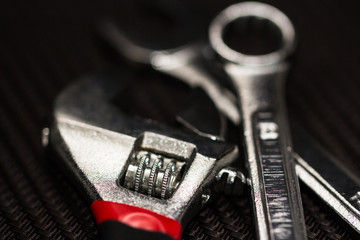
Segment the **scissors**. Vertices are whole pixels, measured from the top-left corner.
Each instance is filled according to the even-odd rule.
[[[261,239],[306,239],[306,233],[298,180],[292,155],[292,148],[285,110],[284,95],[284,82],[288,68],[288,64],[285,60],[294,48],[295,34],[292,24],[284,14],[275,8],[265,4],[253,2],[247,2],[232,5],[219,14],[210,25],[209,34],[210,47],[221,57],[224,69],[235,87],[238,98],[221,86],[215,77],[201,65],[201,55],[202,45],[195,44],[176,49],[164,51],[153,51],[142,48],[128,41],[124,35],[113,25],[106,25],[104,29],[108,38],[124,55],[133,60],[150,64],[157,70],[179,78],[193,85],[202,87],[213,100],[220,111],[235,123],[239,124],[241,118],[245,142],[248,168],[258,236]],[[248,20],[254,18],[268,21],[280,30],[282,39],[280,48],[268,54],[260,55],[249,55],[235,51],[225,44],[223,38],[226,27],[231,23],[239,19]],[[235,103],[237,98],[239,109]]]
[[[197,209],[207,202],[209,187],[216,181],[235,183],[235,188],[239,193],[246,180],[242,174],[227,167],[237,159],[238,151],[236,146],[222,142],[223,130],[216,134],[209,134],[202,126],[187,115],[182,115],[182,122],[196,134],[179,132],[154,123],[131,118],[112,106],[109,99],[118,91],[126,88],[126,81],[118,81],[127,77],[125,73],[107,72],[87,78],[65,91],[57,100],[54,112],[54,121],[50,136],[49,146],[64,161],[68,171],[91,202],[93,211],[105,239],[113,239],[117,237],[136,239],[180,239],[182,226],[186,224]],[[105,35],[125,56],[138,62],[151,64],[155,69],[183,80],[191,86],[200,86],[209,96],[219,110],[234,123],[243,125],[248,156],[255,156],[255,163],[261,166],[254,174],[258,179],[251,175],[251,163],[249,163],[250,177],[248,181],[252,189],[258,236],[262,239],[306,239],[302,214],[301,205],[285,185],[270,186],[272,174],[271,167],[262,161],[266,156],[261,154],[263,150],[280,152],[289,146],[282,99],[277,98],[277,90],[281,93],[284,76],[288,67],[284,59],[291,52],[295,34],[286,35],[291,44],[286,44],[272,55],[262,60],[261,56],[251,57],[245,55],[233,56],[221,51],[222,46],[218,39],[227,24],[237,18],[253,16],[269,20],[276,24],[285,20],[285,29],[292,28],[291,24],[281,12],[265,4],[251,2],[238,4],[229,7],[216,18],[210,27],[210,45],[221,58],[224,68],[236,87],[242,86],[237,92],[238,96],[221,85],[218,80],[203,64],[203,43],[196,43],[169,50],[149,50],[132,43],[112,24],[107,24],[103,29]],[[282,165],[291,173],[285,180],[294,178],[292,184],[297,183],[297,176],[292,176],[294,169],[290,158],[290,163]],[[276,200],[279,191],[286,196],[280,205]],[[309,172],[309,167],[302,163],[303,173],[300,177]],[[248,97],[255,97],[254,102],[245,106]],[[309,183],[319,182],[316,174],[312,174],[313,178]],[[290,153],[287,148],[285,155],[280,157],[286,159]],[[242,82],[243,79],[253,80],[251,84]],[[260,80],[265,85],[254,86]],[[257,97],[266,101],[259,104]],[[260,179],[268,173],[269,179]],[[295,191],[297,199],[300,194]],[[280,139],[285,146],[279,144]],[[299,208],[293,209],[297,203]]]

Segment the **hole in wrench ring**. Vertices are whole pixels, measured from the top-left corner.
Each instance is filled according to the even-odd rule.
[[[209,38],[212,48],[223,58],[228,61],[241,65],[260,66],[274,64],[283,60],[293,51],[295,43],[295,31],[293,25],[286,15],[279,10],[269,5],[255,2],[244,2],[228,7],[217,16],[210,25],[209,32]],[[224,41],[223,36],[226,26],[232,22],[240,18],[246,18],[249,17],[255,17],[267,20],[279,28],[282,36],[282,47],[279,49],[270,53],[262,55],[248,55],[231,49]]]

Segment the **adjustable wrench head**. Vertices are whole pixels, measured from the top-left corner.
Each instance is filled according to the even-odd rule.
[[[237,158],[238,150],[236,146],[220,141],[216,141],[194,134],[172,129],[153,121],[136,118],[126,115],[113,104],[110,100],[126,88],[127,83],[118,71],[102,73],[85,78],[67,89],[56,100],[54,111],[54,120],[50,131],[49,142],[49,147],[56,155],[60,156],[60,163],[91,203],[101,200],[123,204],[149,210],[158,214],[185,224],[206,201],[216,174],[223,168],[229,165]]]

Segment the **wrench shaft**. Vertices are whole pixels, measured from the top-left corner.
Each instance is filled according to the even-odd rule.
[[[259,239],[306,239],[306,233],[298,181],[295,171],[294,162],[292,156],[292,147],[288,127],[284,99],[284,83],[288,67],[287,63],[283,63],[257,68],[240,66],[230,63],[226,67],[227,72],[233,80],[238,90],[241,112],[243,119],[243,127],[250,179],[251,183],[255,220],[258,230]]]

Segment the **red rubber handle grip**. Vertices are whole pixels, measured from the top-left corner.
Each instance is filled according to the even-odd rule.
[[[181,240],[182,227],[180,223],[175,220],[143,208],[133,206],[120,203],[111,202],[107,201],[96,201],[92,203],[91,208],[96,220],[98,225],[106,221],[118,221],[131,227],[137,229],[153,232],[157,232],[166,234],[170,236],[175,240]]]

